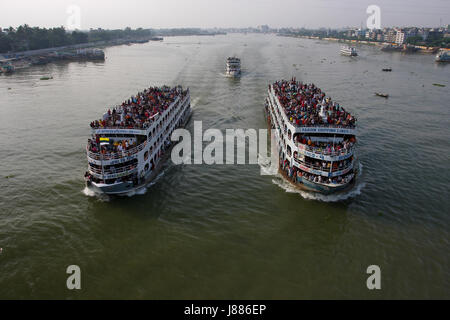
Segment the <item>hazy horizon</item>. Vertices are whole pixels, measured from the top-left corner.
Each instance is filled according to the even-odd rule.
[[[259,0],[182,0],[153,0],[149,1],[137,0],[120,1],[114,0],[96,0],[95,2],[86,0],[61,0],[57,2],[50,0],[17,0],[8,4],[0,13],[1,27],[17,26],[25,24],[32,26],[47,27],[66,26],[70,15],[68,8],[76,5],[80,10],[80,30],[87,30],[91,28],[122,29],[126,27],[137,28],[236,28],[255,27],[259,25],[268,25],[273,28],[289,27],[322,28],[365,27],[368,16],[366,10],[369,5],[378,5],[381,10],[381,27],[404,26],[433,27],[445,26],[450,23],[450,0],[435,0],[426,2],[417,0],[343,0],[338,3],[333,0],[281,0],[277,1]]]

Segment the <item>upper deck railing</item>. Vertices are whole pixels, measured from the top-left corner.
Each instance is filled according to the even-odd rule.
[[[313,147],[305,144],[299,143],[297,143],[297,148],[298,146],[299,151],[307,151],[317,155],[329,156],[331,157],[342,156],[350,154],[353,152],[354,146],[346,148],[344,147],[339,150],[332,151],[328,151],[327,148],[321,147]]]
[[[107,153],[95,152],[90,151],[88,145],[86,148],[88,157],[92,159],[99,160],[112,160],[134,155],[143,150],[147,143],[147,140],[137,146],[127,150],[123,150],[122,152]]]
[[[136,171],[138,167],[134,164],[131,165],[129,165],[122,167],[117,168],[113,166],[109,169],[105,169],[97,168],[91,165],[89,165],[89,172],[93,174],[104,176],[116,175],[132,173]]]

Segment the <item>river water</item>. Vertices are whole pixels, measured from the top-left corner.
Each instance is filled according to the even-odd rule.
[[[381,52],[376,48],[364,46],[358,48],[360,56],[356,58],[340,56],[338,43],[263,35],[244,34],[209,37],[172,37],[160,42],[106,48],[106,62],[61,63],[35,67],[0,77],[0,248],[0,298],[42,298],[209,299],[398,298],[450,298],[449,193],[449,67],[435,64],[432,56]],[[175,165],[169,162],[155,183],[137,194],[119,198],[97,198],[84,190],[83,175],[87,166],[85,145],[90,133],[89,122],[100,117],[106,109],[148,86],[165,84],[189,86],[194,113],[188,129],[193,130],[193,120],[203,120],[203,128],[267,128],[262,109],[269,82],[294,76],[303,81],[313,82],[358,118],[358,156],[362,171],[355,188],[344,194],[326,197],[293,190],[277,176],[260,175],[259,165]],[[239,81],[224,77],[225,58],[235,54],[242,59],[243,76]],[[66,287],[66,267],[73,264],[80,266],[82,290],[69,291]],[[378,265],[381,270],[381,290],[367,290],[368,265]],[[375,91],[389,93],[389,100],[374,96]],[[40,77],[52,75],[53,80],[39,81]],[[381,72],[384,67],[393,67],[393,72]]]

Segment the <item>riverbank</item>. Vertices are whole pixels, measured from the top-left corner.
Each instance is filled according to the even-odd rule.
[[[36,65],[43,65],[57,61],[65,60],[72,61],[101,61],[105,60],[105,56],[104,51],[100,48],[122,45],[130,45],[134,43],[142,44],[151,41],[161,41],[164,39],[160,37],[146,37],[148,38],[128,39],[119,39],[108,41],[101,41],[67,46],[25,51],[4,54],[0,56],[0,73],[10,73]]]
[[[450,49],[437,47],[429,47],[423,46],[409,45],[405,48],[404,46],[400,46],[394,43],[386,42],[379,42],[363,40],[356,40],[342,39],[330,37],[325,38],[313,36],[306,36],[290,34],[276,34],[279,36],[288,37],[309,39],[330,41],[360,45],[367,45],[381,47],[381,49],[385,48],[389,48],[389,50],[382,50],[385,51],[399,51],[411,53],[431,54],[435,54],[440,50],[450,52]]]

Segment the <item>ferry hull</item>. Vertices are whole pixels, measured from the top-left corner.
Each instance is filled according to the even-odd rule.
[[[345,184],[333,187],[312,182],[306,179],[302,178],[296,182],[291,179],[280,167],[279,172],[284,180],[288,182],[297,189],[307,191],[319,193],[326,195],[333,194],[339,192],[344,191],[348,189],[353,185],[355,181],[355,177],[351,180]]]
[[[318,184],[302,178],[301,183],[313,191],[319,192],[323,194],[332,194],[346,189],[351,185],[353,184],[354,178],[346,184],[333,187],[325,185]]]
[[[240,71],[229,71],[226,73],[228,77],[240,77],[241,73]]]
[[[86,185],[88,188],[96,193],[101,194],[124,194],[129,192],[133,190],[133,183],[129,181],[112,184],[98,184],[87,180]]]

